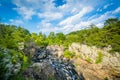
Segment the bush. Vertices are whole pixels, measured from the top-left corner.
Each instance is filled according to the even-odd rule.
[[[101,62],[102,62],[103,58],[103,53],[99,51],[98,54],[98,56],[95,63],[97,64]]]
[[[10,80],[26,80],[24,76],[20,73],[18,73],[18,74],[10,76],[9,79]]]
[[[86,59],[87,62],[92,63],[93,63],[92,59],[88,57]]]
[[[67,50],[65,51],[64,52],[64,57],[69,58],[73,58],[74,56],[74,52],[71,52]]]
[[[3,59],[5,56],[3,53],[3,51],[0,51],[0,80],[4,80],[5,79],[5,75],[7,71],[6,64],[7,63],[4,63]]]
[[[22,69],[23,71],[27,69],[29,67],[30,63],[30,61],[29,61],[27,56],[24,55],[23,58]]]

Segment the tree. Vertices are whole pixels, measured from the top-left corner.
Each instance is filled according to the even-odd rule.
[[[59,33],[57,33],[56,36],[55,40],[57,44],[61,45],[62,43],[63,45],[63,41],[64,42],[66,38],[64,34],[61,32]]]
[[[47,40],[50,45],[55,43],[55,33],[54,32],[50,32],[50,34],[48,36]]]
[[[104,26],[107,26],[112,25],[118,22],[120,20],[117,18],[110,18],[106,20],[104,24]]]

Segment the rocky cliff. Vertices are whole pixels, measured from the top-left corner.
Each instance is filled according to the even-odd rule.
[[[76,71],[77,69],[78,74],[82,72],[85,79],[88,80],[119,80],[120,78],[120,54],[116,52],[116,53],[113,54],[109,53],[109,51],[111,48],[109,45],[108,47],[101,49],[102,48],[98,48],[94,46],[89,46],[77,43],[74,43],[70,45],[68,49],[69,51],[74,52],[74,57],[73,57],[69,59],[75,66]],[[47,49],[51,51],[50,52],[56,55],[58,55],[56,56],[65,60],[67,60],[64,56],[64,47],[62,46],[51,45],[53,46],[48,46]]]

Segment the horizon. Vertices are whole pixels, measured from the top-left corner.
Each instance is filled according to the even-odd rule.
[[[8,0],[10,1],[5,0],[1,0],[0,3],[0,18],[2,19],[1,22],[5,24],[15,25],[17,26],[21,26],[28,30],[32,33],[33,32],[37,33],[41,32],[44,34],[48,34],[51,32],[56,32],[54,33],[62,32],[65,34],[75,31],[87,28],[90,24],[94,24],[98,27],[100,28],[101,27],[104,25],[104,21],[108,19],[109,18],[120,18],[120,1],[118,0],[108,0],[104,1],[96,0],[93,1],[89,0],[67,0],[38,0],[34,1],[30,0]]]

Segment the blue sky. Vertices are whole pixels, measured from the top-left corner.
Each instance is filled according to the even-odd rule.
[[[87,27],[91,24],[93,23],[99,27],[102,27],[105,20],[109,18],[120,18],[120,0],[0,0],[0,17],[2,20],[1,22],[6,24],[10,24],[14,25],[21,26],[27,29],[31,32],[35,32],[37,33],[42,32],[46,34],[47,34],[50,32],[62,32],[66,34],[70,32],[83,29]]]

